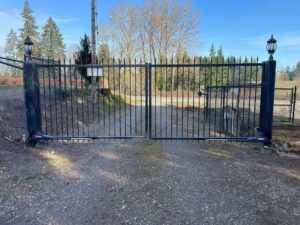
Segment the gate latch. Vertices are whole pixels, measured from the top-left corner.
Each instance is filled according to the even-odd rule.
[[[208,95],[207,94],[200,91],[199,90],[198,95],[200,97],[204,95]]]

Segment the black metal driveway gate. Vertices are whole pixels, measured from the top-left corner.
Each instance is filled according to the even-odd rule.
[[[221,140],[244,141],[270,141],[272,137],[272,122],[274,98],[274,87],[276,62],[272,60],[261,63],[256,60],[238,60],[231,58],[227,60],[217,59],[196,58],[192,60],[188,59],[162,60],[144,64],[140,61],[117,61],[101,62],[96,65],[76,64],[46,60],[34,61],[29,60],[24,63],[27,114],[29,139],[34,142],[39,139],[50,140],[108,139],[124,139],[142,137],[157,140]]]

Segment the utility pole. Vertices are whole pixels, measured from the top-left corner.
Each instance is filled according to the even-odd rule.
[[[91,28],[92,44],[91,42],[92,48],[92,64],[96,64],[96,25],[96,7],[95,0],[91,0]],[[95,99],[96,92],[97,86],[96,88],[97,83],[96,81],[96,77],[93,76],[92,79],[92,95],[94,98]]]
[[[95,0],[91,0],[91,25],[92,41],[92,64],[96,64],[96,11]]]

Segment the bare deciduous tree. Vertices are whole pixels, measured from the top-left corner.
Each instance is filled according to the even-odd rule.
[[[199,31],[200,13],[192,7],[192,3],[188,2],[183,3],[178,0],[145,0],[141,6],[130,2],[120,3],[112,10],[110,20],[108,24],[103,24],[100,33],[100,41],[117,50],[115,56],[131,58],[136,57],[141,57],[146,61],[152,61],[156,58],[159,59],[172,57],[174,53],[186,50],[188,51],[199,46]]]
[[[116,7],[111,13],[111,21],[112,27],[116,33],[115,37],[117,41],[118,45],[120,49],[120,56],[123,57],[125,56],[129,59],[134,57],[134,54],[137,50],[136,41],[137,43],[137,13],[136,15],[137,10],[136,7],[128,2],[127,2],[123,4],[119,3]]]

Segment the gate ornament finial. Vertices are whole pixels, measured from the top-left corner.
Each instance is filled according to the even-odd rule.
[[[267,42],[266,48],[269,54],[270,55],[269,60],[273,60],[273,55],[275,52],[277,48],[277,41],[273,36],[273,34],[272,34],[270,39]]]

